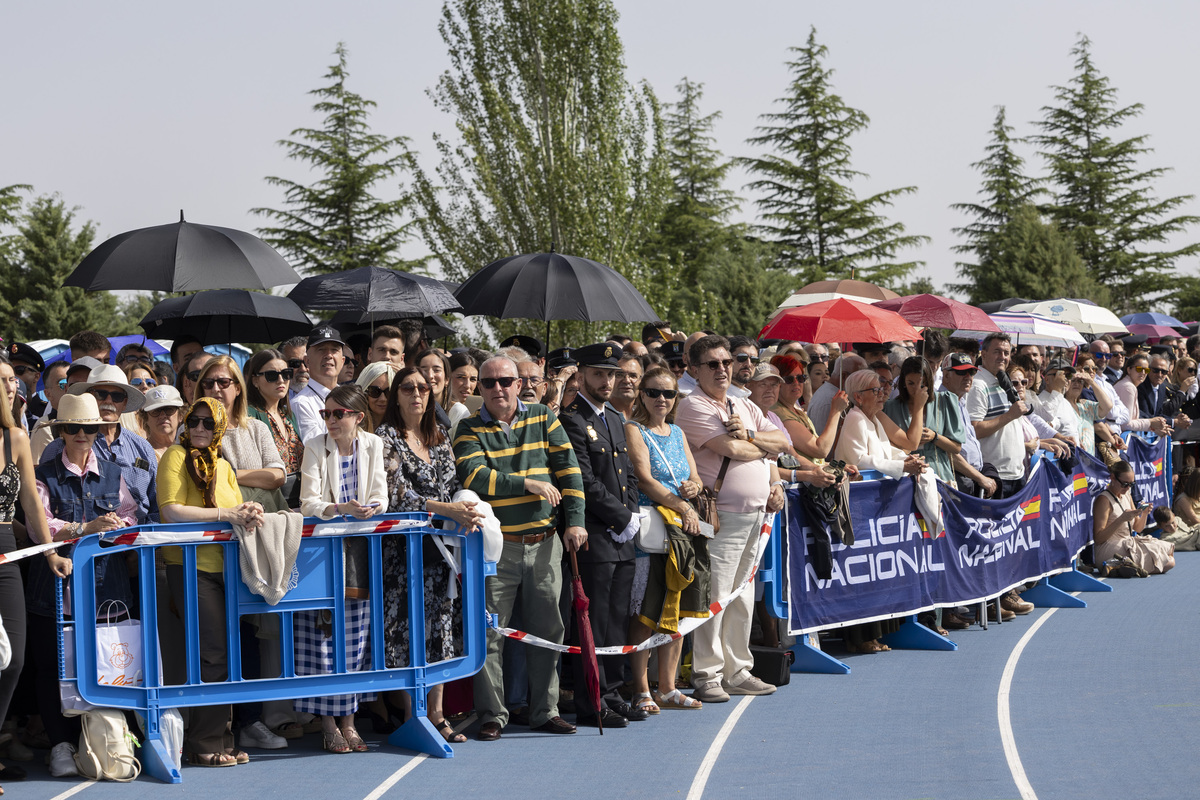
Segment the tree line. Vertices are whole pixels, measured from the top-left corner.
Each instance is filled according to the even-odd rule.
[[[679,328],[755,333],[786,293],[815,280],[858,277],[907,293],[936,291],[911,251],[930,240],[888,216],[895,199],[918,191],[907,185],[860,197],[856,189],[867,176],[853,167],[853,139],[869,131],[870,117],[838,96],[829,54],[814,30],[788,54],[789,83],[746,144],[757,155],[733,158],[719,151],[712,131],[721,112],[704,107],[703,84],[683,76],[667,102],[648,83],[629,81],[611,0],[447,0],[438,27],[452,62],[428,93],[436,109],[454,119],[453,135],[434,135],[432,168],[409,138],[374,133],[368,119],[375,104],[350,89],[347,47],[339,43],[324,85],[312,91],[321,127],[295,129],[279,145],[318,175],[311,184],[272,176],[265,180],[283,191],[280,207],[251,209],[265,220],[258,232],[305,274],[371,265],[421,271],[437,268],[446,279],[462,280],[498,257],[555,249],[604,262],[627,277],[665,317]],[[1143,164],[1151,152],[1146,135],[1125,135],[1125,126],[1142,112],[1141,104],[1124,105],[1093,61],[1091,42],[1082,34],[1074,44],[1075,72],[1021,137],[1000,106],[976,168],[982,181],[977,199],[955,205],[969,220],[956,230],[959,282],[943,288],[978,303],[1010,297],[1084,297],[1119,312],[1171,306],[1186,318],[1200,316],[1200,278],[1181,273],[1181,260],[1200,251],[1200,243],[1177,245],[1199,218],[1178,212],[1193,196],[1158,198],[1153,187],[1167,169]],[[78,328],[134,324],[150,303],[143,297],[121,307],[109,296],[80,303],[60,282],[92,245],[96,227],[88,221],[74,228],[74,211],[55,195],[22,200],[29,187],[0,188],[0,225],[17,226],[0,244],[11,336],[51,336]],[[755,223],[731,221],[747,201],[728,183],[735,165],[748,173]],[[498,321],[492,333],[540,332],[542,323]],[[1033,146],[1045,172],[1032,174],[1018,150]],[[611,328],[573,323],[578,339]],[[403,251],[424,246],[426,258],[404,258]]]

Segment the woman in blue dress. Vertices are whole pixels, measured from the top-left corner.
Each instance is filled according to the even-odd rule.
[[[669,532],[667,554],[638,553],[631,608],[630,642],[639,644],[655,633],[677,633],[680,618],[709,616],[709,580],[707,539],[700,535],[699,516],[688,500],[697,496],[703,486],[682,430],[672,423],[677,405],[677,379],[669,369],[657,367],[644,374],[632,412],[632,421],[626,422],[629,453],[639,481],[640,505],[652,508],[650,513],[663,514]],[[682,647],[682,638],[658,646],[658,691],[651,695],[647,673],[649,649],[630,654],[634,685],[633,705],[654,715],[662,709],[700,709],[702,704],[674,688]]]

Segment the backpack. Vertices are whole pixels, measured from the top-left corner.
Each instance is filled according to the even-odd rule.
[[[123,712],[115,709],[99,708],[83,712],[81,716],[82,729],[79,747],[74,759],[80,776],[93,780],[105,779],[126,782],[134,780],[141,773],[141,766],[133,753],[133,746],[136,742],[129,729]]]

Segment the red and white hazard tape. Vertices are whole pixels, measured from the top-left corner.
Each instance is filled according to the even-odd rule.
[[[170,545],[203,542],[221,542],[234,540],[234,532],[232,526],[218,530],[203,530],[183,531],[131,529],[111,532],[101,537],[106,544],[131,546],[140,545]],[[340,520],[304,525],[302,534],[303,538],[353,534],[384,533],[428,525],[428,520],[397,519],[375,520],[361,520],[344,518]],[[0,555],[0,564],[11,563],[74,543],[78,538],[37,545]]]
[[[775,514],[767,512],[759,532],[752,569],[743,583],[733,589],[730,595],[710,604],[710,616],[701,618],[691,617],[681,619],[678,632],[673,634],[655,634],[637,645],[597,646],[595,652],[597,656],[620,655],[651,649],[678,639],[708,622],[736,599],[751,586],[757,573],[759,560],[767,545],[773,525]],[[496,626],[495,630],[505,637],[536,646],[569,654],[581,654],[580,646],[558,644],[516,629]]]

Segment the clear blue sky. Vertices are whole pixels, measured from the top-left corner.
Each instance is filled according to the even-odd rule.
[[[100,239],[128,229],[171,222],[182,207],[191,221],[251,229],[261,223],[247,209],[280,204],[281,194],[262,180],[268,174],[305,178],[275,143],[296,127],[317,125],[308,91],[320,85],[339,39],[350,48],[351,87],[379,104],[371,123],[379,133],[410,136],[423,153],[432,153],[431,132],[450,130],[453,121],[436,111],[425,93],[449,63],[436,27],[441,5],[433,0],[385,3],[110,2],[70,2],[6,3],[0,11],[3,123],[0,127],[0,185],[30,183],[37,193],[57,192],[99,226]],[[997,105],[1006,105],[1018,135],[1029,134],[1042,106],[1052,102],[1051,84],[1065,84],[1072,75],[1071,49],[1079,31],[1092,38],[1094,61],[1119,91],[1121,103],[1143,102],[1146,113],[1127,127],[1128,135],[1147,133],[1155,150],[1143,164],[1174,169],[1157,187],[1160,196],[1194,193],[1200,183],[1193,95],[1200,3],[1048,2],[977,3],[618,1],[630,80],[647,79],[666,102],[683,75],[706,85],[705,109],[719,111],[718,144],[728,156],[753,154],[743,142],[786,85],[787,47],[802,45],[812,24],[830,53],[836,89],[847,103],[868,112],[872,126],[854,140],[854,166],[870,175],[859,194],[913,184],[921,191],[898,202],[890,216],[933,241],[917,254],[937,286],[954,279],[951,228],[966,221],[947,206],[973,199],[980,183],[969,165],[980,158]],[[735,175],[731,188],[742,192],[745,175]],[[753,219],[753,204],[746,202],[742,218]],[[1200,214],[1200,203],[1192,202],[1184,213]],[[410,256],[424,250],[414,241]]]

